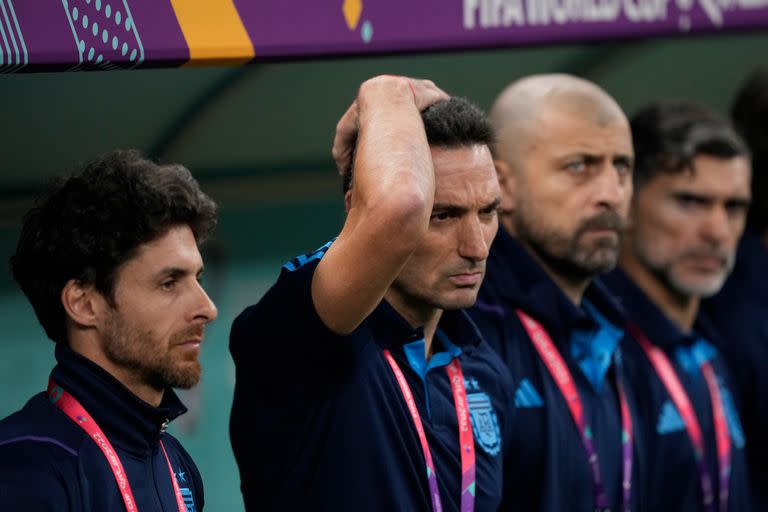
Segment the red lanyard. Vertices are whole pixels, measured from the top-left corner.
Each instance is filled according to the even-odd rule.
[[[473,435],[463,375],[458,359],[454,358],[446,368],[453,393],[459,428],[459,437],[462,471],[460,512],[473,512],[474,508],[476,471],[476,461]],[[410,413],[420,441],[426,462],[428,480],[433,508],[433,512],[443,512],[434,463],[420,416],[412,392],[402,371],[388,349],[384,350],[384,354],[395,376]]]
[[[705,447],[701,428],[690,400],[672,365],[664,352],[653,344],[635,324],[629,324],[628,329],[644,351],[666,389],[675,406],[681,415],[693,447],[700,478],[703,496],[704,508],[707,512],[715,512],[712,479],[705,459]],[[707,361],[701,364],[700,368],[708,387],[713,414],[718,459],[720,471],[720,512],[727,512],[732,449],[723,402],[713,367],[710,362]]]
[[[98,445],[110,465],[127,511],[132,512],[138,511],[132,491],[122,464],[119,457],[106,436],[96,422],[73,396],[56,384],[53,380],[49,379],[48,389],[47,393],[50,401],[86,432]],[[186,506],[166,451],[161,440],[160,445],[167,462],[173,486],[179,512],[186,512]]]
[[[574,382],[566,364],[551,338],[542,325],[519,308],[517,314],[541,358],[566,401],[572,417],[579,431],[592,471],[595,505],[598,510],[607,510],[609,505],[600,470],[598,453],[593,443],[591,427],[584,415],[583,405]],[[620,405],[622,429],[622,464],[623,510],[629,511],[631,502],[631,480],[633,456],[633,427],[630,411],[623,384],[617,375],[616,382]]]

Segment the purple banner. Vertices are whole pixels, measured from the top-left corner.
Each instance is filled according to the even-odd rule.
[[[179,65],[185,63],[229,63],[265,59],[496,47],[604,39],[621,39],[718,31],[733,31],[768,27],[768,0],[349,0],[319,1],[193,0],[0,0],[0,71],[107,69]]]

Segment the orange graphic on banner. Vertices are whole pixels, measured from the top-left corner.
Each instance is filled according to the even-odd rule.
[[[349,30],[354,30],[358,25],[363,8],[362,0],[344,0],[342,8],[343,14]]]
[[[187,65],[219,63],[233,64],[247,62],[254,57],[254,47],[232,0],[170,0],[190,51],[190,60]]]

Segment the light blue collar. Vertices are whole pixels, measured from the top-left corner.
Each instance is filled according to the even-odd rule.
[[[426,345],[425,338],[403,345],[403,349],[406,357],[412,369],[419,375],[422,380],[425,380],[427,374],[431,369],[448,365],[454,357],[458,357],[461,353],[461,349],[450,341],[448,337],[439,327],[436,332],[436,337],[442,345],[443,351],[435,353],[428,359],[426,357]]]
[[[698,337],[693,344],[685,346],[680,346],[675,349],[674,356],[685,372],[694,375],[698,375],[703,364],[714,359],[717,354],[717,350],[705,338]]]
[[[574,329],[570,338],[570,348],[571,354],[588,380],[596,391],[600,392],[608,370],[619,342],[624,335],[624,331],[614,325],[588,301],[584,299],[581,304],[585,312],[594,320],[597,325],[596,329]]]

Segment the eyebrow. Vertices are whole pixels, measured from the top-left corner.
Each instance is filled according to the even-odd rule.
[[[620,162],[625,164],[629,166],[633,166],[634,162],[634,158],[628,155],[618,155],[613,158],[613,162]]]
[[[202,274],[205,269],[202,265],[197,272],[192,272],[191,270],[179,267],[166,267],[162,269],[155,274],[158,279],[168,277],[179,278],[188,275],[193,274],[197,276]]]
[[[725,203],[749,206],[752,202],[750,197],[746,195],[737,195],[721,198],[711,195],[701,193],[681,191],[672,191],[671,195],[676,198],[689,198],[706,202],[714,202],[721,200]]]
[[[433,205],[433,211],[442,211],[450,213],[461,213],[469,211],[468,207],[445,203],[437,203]],[[479,208],[479,210],[492,210],[498,208],[501,203],[501,197],[496,197],[493,201]]]

